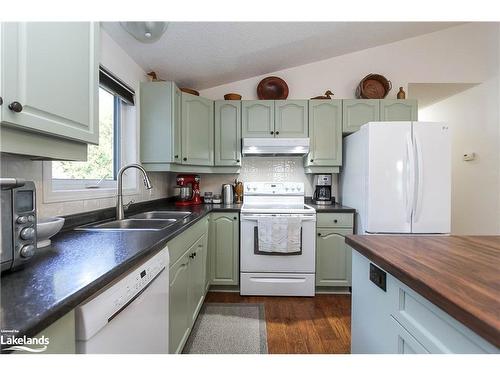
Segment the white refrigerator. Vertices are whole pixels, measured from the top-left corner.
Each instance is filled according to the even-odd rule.
[[[344,138],[343,149],[343,165],[340,181],[342,204],[356,209],[356,234],[438,234],[450,232],[451,170],[451,155],[450,132],[446,123],[416,122],[371,122],[362,126],[360,130]]]

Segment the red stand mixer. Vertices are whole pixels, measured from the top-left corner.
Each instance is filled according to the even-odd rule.
[[[199,175],[193,174],[179,174],[176,178],[177,185],[179,186],[179,193],[178,200],[175,204],[178,206],[182,206],[197,205],[202,204],[202,200],[200,196],[200,189],[199,184],[201,179]]]

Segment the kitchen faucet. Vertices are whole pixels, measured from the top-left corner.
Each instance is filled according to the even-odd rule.
[[[116,216],[116,220],[124,220],[124,215],[122,190],[122,182],[123,174],[127,169],[131,168],[135,168],[141,171],[143,175],[143,181],[145,186],[147,190],[152,189],[151,182],[145,170],[141,165],[137,164],[129,164],[124,166],[119,170],[117,178],[117,193]]]

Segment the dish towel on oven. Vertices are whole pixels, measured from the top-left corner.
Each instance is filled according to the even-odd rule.
[[[301,222],[300,218],[294,217],[263,217],[258,219],[258,241],[259,251],[273,253],[271,252],[284,253],[295,253],[300,252]]]

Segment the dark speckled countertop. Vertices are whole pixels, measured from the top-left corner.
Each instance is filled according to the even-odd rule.
[[[114,213],[114,209],[108,209],[66,217],[65,231],[53,237],[51,246],[37,250],[36,256],[22,269],[3,274],[0,280],[1,293],[0,322],[2,329],[18,330],[17,336],[33,336],[73,309],[86,299],[138,264],[146,258],[151,256],[163,248],[167,242],[211,212],[223,212],[240,211],[242,205],[206,205],[186,207],[177,207],[169,200],[159,200],[137,205],[135,209],[131,209],[130,215],[143,211],[158,210],[176,210],[191,211],[192,215],[161,231],[116,231],[96,232],[71,230],[77,225],[111,218]],[[337,205],[324,207],[307,202],[319,212],[354,212],[353,209]]]
[[[337,204],[327,205],[320,205],[314,204],[311,197],[306,197],[305,199],[305,203],[315,209],[317,213],[355,213],[355,209]]]
[[[154,206],[154,210],[176,210],[191,211],[192,215],[161,231],[116,231],[98,232],[69,230],[54,237],[51,246],[39,249],[33,259],[21,269],[3,274],[0,280],[1,294],[0,316],[1,328],[20,331],[15,336],[33,336],[70,311],[90,296],[145,259],[163,248],[168,241],[182,232],[205,216],[210,212],[239,211],[242,205],[206,205],[179,208],[170,203],[163,202]]]

